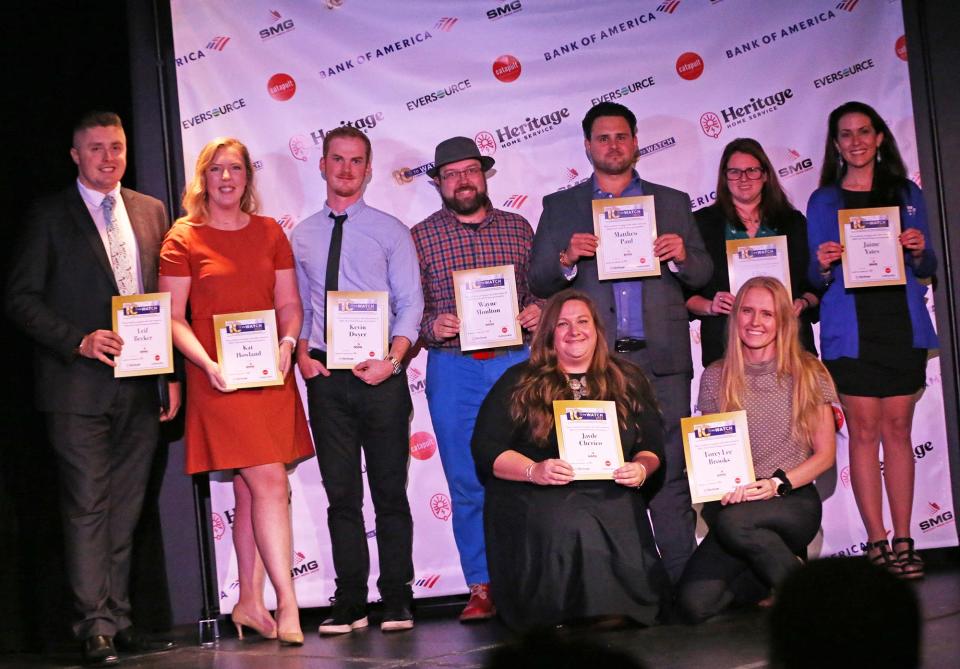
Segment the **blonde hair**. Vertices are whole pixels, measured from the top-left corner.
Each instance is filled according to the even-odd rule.
[[[738,315],[745,297],[750,290],[759,289],[768,291],[773,296],[776,325],[776,367],[777,377],[780,381],[789,375],[792,379],[792,404],[791,433],[796,438],[807,443],[812,438],[819,410],[824,401],[822,388],[825,381],[833,387],[833,381],[821,361],[801,347],[798,337],[798,321],[790,298],[784,285],[777,279],[770,277],[752,277],[738,291],[728,322],[726,353],[722,361],[719,394],[719,410],[723,412],[743,409],[742,402],[745,386],[743,347],[739,337]]]
[[[206,185],[206,171],[213,162],[217,152],[224,148],[235,148],[242,157],[247,176],[246,186],[240,204],[241,211],[248,214],[256,212],[259,204],[254,185],[254,172],[249,152],[246,146],[237,139],[229,137],[220,137],[212,140],[205,145],[198,156],[193,177],[184,190],[182,205],[185,215],[177,221],[196,225],[205,223],[209,214],[207,203],[208,197]]]

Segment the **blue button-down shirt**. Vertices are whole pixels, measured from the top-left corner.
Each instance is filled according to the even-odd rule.
[[[642,282],[638,279],[625,280],[612,282],[617,323],[616,339],[625,338],[645,339],[643,320],[642,301]],[[616,197],[628,197],[644,195],[640,178],[635,170],[631,181],[621,194],[616,196],[603,190],[599,187],[595,173],[592,178],[594,199],[606,199]]]
[[[384,291],[388,292],[391,315],[390,337],[403,336],[415,344],[424,305],[420,279],[419,264],[409,228],[393,216],[368,206],[361,199],[345,210],[347,218],[344,224],[338,278],[338,289],[344,291]],[[327,258],[334,224],[329,205],[300,222],[290,236],[304,316],[300,338],[308,340],[311,348],[326,350],[325,335],[325,285]]]

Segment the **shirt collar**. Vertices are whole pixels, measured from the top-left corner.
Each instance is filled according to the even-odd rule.
[[[366,208],[364,200],[360,198],[343,212],[348,216],[347,221],[355,217]],[[322,212],[324,218],[328,218],[332,214],[336,215],[336,212],[325,202]]]
[[[445,205],[442,207],[441,211],[449,224],[459,227],[477,225],[476,229],[479,230],[484,228],[491,224],[495,217],[496,209],[491,205],[488,209],[486,214],[483,220],[478,222],[469,224],[461,222],[451,210]]]
[[[595,172],[591,175],[592,185],[592,191],[595,197],[605,197],[609,194],[600,188]],[[632,170],[632,177],[625,191],[633,187],[642,188],[641,180],[636,170]]]
[[[98,210],[102,205],[103,199],[108,195],[113,196],[115,201],[120,200],[120,186],[119,182],[109,193],[104,193],[88,188],[77,178],[77,186],[82,199],[92,207]]]

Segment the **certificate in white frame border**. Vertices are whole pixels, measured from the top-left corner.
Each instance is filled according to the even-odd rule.
[[[122,378],[151,375],[160,375],[173,373],[174,368],[171,310],[171,297],[169,292],[151,293],[113,296],[111,305],[112,315],[112,328],[114,332],[119,332],[119,312],[125,309],[125,305],[138,302],[159,302],[161,311],[166,313],[166,351],[168,364],[161,368],[151,368],[135,370],[121,370],[119,363],[114,369],[114,378]],[[125,342],[124,348],[134,344]]]
[[[732,294],[736,295],[739,289],[750,277],[741,281],[737,279],[736,274],[737,258],[745,248],[747,254],[751,248],[771,245],[775,246],[779,258],[782,258],[783,277],[768,275],[781,281],[784,285],[789,296],[793,296],[790,274],[789,258],[787,238],[784,234],[776,236],[760,237],[745,239],[726,240],[726,256],[730,290]]]
[[[517,319],[519,314],[519,307],[517,286],[514,265],[492,266],[467,270],[452,271],[452,279],[454,286],[457,316],[461,323],[461,330],[459,334],[461,351],[472,351],[523,345],[523,334],[522,327]],[[467,283],[484,277],[502,274],[506,282],[505,289],[511,301],[510,307],[515,326],[515,336],[508,339],[499,340],[495,342],[483,341],[465,341],[462,324],[464,320],[464,307],[462,297],[462,289]]]
[[[592,200],[592,207],[594,235],[600,239],[596,253],[598,280],[612,280],[658,276],[662,273],[659,259],[654,256],[651,261],[651,270],[636,270],[617,272],[610,272],[605,269],[604,254],[602,240],[601,219],[606,209],[633,205],[642,207],[645,212],[649,212],[651,255],[653,244],[658,237],[654,196],[650,195],[600,199]]]
[[[387,291],[327,291],[325,323],[327,352],[327,369],[350,369],[364,360],[359,360],[349,363],[342,363],[335,361],[332,354],[335,349],[334,319],[329,316],[337,301],[350,300],[374,300],[377,304],[381,317],[381,331],[378,341],[381,347],[381,355],[363,359],[382,359],[389,350],[389,321],[390,317],[389,304],[389,297]]]
[[[898,285],[904,285],[906,280],[903,251],[899,241],[899,237],[902,231],[899,207],[877,207],[873,208],[849,209],[838,210],[839,238],[843,250],[841,261],[845,288],[859,288]],[[892,280],[859,280],[853,279],[849,271],[848,254],[845,229],[848,224],[852,224],[853,219],[868,216],[885,216],[891,224],[894,241],[897,247],[894,262],[897,268],[899,278]]]
[[[232,321],[255,320],[263,320],[271,337],[276,376],[261,380],[235,384],[231,384],[225,379],[229,389],[242,389],[275,386],[284,384],[284,376],[280,373],[279,364],[279,345],[277,335],[276,315],[274,309],[213,315],[213,324],[217,350],[218,362],[222,371],[223,359],[223,345],[220,333],[227,323]]]
[[[697,492],[698,488],[697,481],[698,474],[702,476],[702,470],[698,471],[696,461],[692,456],[689,435],[698,430],[706,430],[715,427],[719,422],[734,425],[738,435],[743,435],[739,445],[742,449],[741,456],[746,468],[739,481],[734,480],[735,485],[742,485],[756,481],[749,439],[749,432],[746,411],[740,410],[732,412],[724,412],[681,418],[681,425],[685,462],[692,503],[719,501],[726,492],[732,492],[733,488],[714,495],[702,495]]]
[[[568,462],[572,459],[577,460],[569,457],[568,445],[562,427],[563,423],[562,419],[569,411],[576,412],[604,411],[608,428],[613,438],[613,443],[605,446],[614,448],[608,465],[603,469],[588,471],[575,471],[575,480],[613,480],[613,471],[624,465],[622,445],[620,437],[619,422],[616,403],[612,401],[584,400],[554,400],[553,406],[558,448],[560,458]]]

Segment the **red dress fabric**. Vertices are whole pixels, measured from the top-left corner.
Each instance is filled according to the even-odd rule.
[[[239,230],[221,230],[207,226],[182,223],[174,225],[167,235],[160,253],[160,276],[192,278],[189,300],[192,327],[198,339],[212,359],[217,359],[212,317],[216,314],[274,309],[275,270],[293,269],[294,263],[290,245],[280,226],[271,218],[251,215],[248,225]],[[186,364],[187,379],[185,471],[189,474],[208,471],[241,468],[277,462],[288,463],[313,455],[314,451],[301,400],[291,370],[284,385],[222,393],[212,387],[204,371],[188,360]]]

